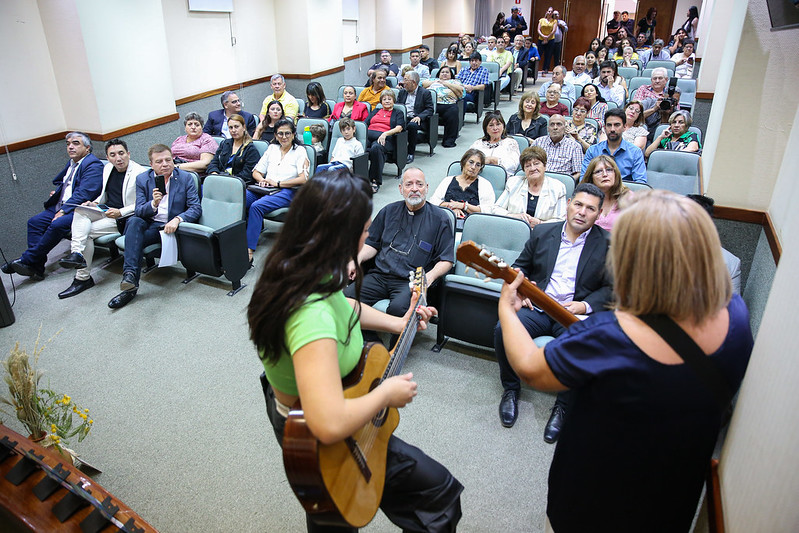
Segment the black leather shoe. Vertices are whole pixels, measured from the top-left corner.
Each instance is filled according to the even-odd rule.
[[[512,390],[506,390],[503,394],[499,407],[499,414],[501,423],[504,427],[511,428],[515,423],[518,416],[518,391]]]
[[[0,270],[1,272],[6,274],[10,274],[14,273],[14,271],[11,266],[11,262],[5,262],[0,266]]]
[[[407,163],[409,164],[413,162],[414,160],[414,156],[413,154],[409,154],[407,157]]]
[[[22,262],[19,258],[11,263],[11,267],[14,272],[22,276],[31,277],[31,279],[39,281],[44,279],[44,272],[35,270],[34,267]]]
[[[79,269],[86,268],[87,265],[84,257],[81,253],[73,252],[67,256],[63,258],[59,261],[60,266],[65,268],[72,269]]]
[[[120,291],[134,291],[138,289],[138,284],[136,280],[135,276],[133,272],[123,272],[123,278],[120,284]]]
[[[556,403],[552,410],[551,415],[544,430],[544,440],[548,443],[553,443],[557,441],[562,427],[565,415],[565,411],[562,406]]]
[[[137,291],[135,290],[130,290],[122,292],[110,300],[107,306],[112,309],[118,309],[123,307],[129,303],[135,298]]]
[[[445,141],[442,143],[442,147],[447,148],[451,148],[456,147],[456,143],[453,141]]]
[[[58,294],[58,299],[63,299],[71,297],[76,295],[94,286],[95,283],[92,277],[87,278],[89,279],[83,280],[74,279],[70,287],[63,291]]]

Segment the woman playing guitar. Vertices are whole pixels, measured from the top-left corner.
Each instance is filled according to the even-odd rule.
[[[363,446],[350,438],[388,407],[404,407],[417,394],[417,386],[410,373],[387,378],[366,394],[355,398],[346,398],[342,381],[359,363],[363,344],[361,327],[399,334],[413,315],[418,297],[414,296],[408,313],[402,318],[390,316],[345,298],[342,292],[348,281],[348,264],[356,257],[366,238],[372,210],[371,189],[367,182],[343,169],[314,176],[295,196],[282,230],[267,259],[248,308],[250,332],[264,365],[266,380],[267,412],[279,442],[285,449],[284,430],[289,411],[299,399],[307,428],[323,447],[344,441],[352,448]],[[445,468],[419,450],[392,435],[388,440],[385,462],[385,482],[380,507],[392,522],[407,531],[454,531],[461,516],[460,495],[463,487]],[[314,513],[313,507],[305,502],[308,531],[347,531],[355,529],[332,526],[328,516]],[[417,306],[419,327],[423,329],[435,309]],[[361,275],[359,271],[355,282],[359,290]]]

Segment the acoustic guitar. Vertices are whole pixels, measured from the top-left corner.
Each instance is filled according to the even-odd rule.
[[[284,465],[290,485],[304,508],[319,524],[362,527],[370,522],[379,508],[384,488],[388,440],[400,421],[397,408],[385,408],[353,435],[331,446],[319,442],[308,429],[299,400],[289,412],[284,431],[283,446]],[[381,344],[371,343],[365,347],[358,365],[343,381],[345,398],[355,398],[365,395],[385,380],[400,373],[415,336],[420,316],[414,311],[401,334],[393,350],[389,353]],[[411,276],[412,290],[420,295],[416,307],[425,305],[426,288],[424,271],[420,266]]]
[[[489,278],[501,279],[508,283],[514,282],[518,272],[512,268],[501,258],[493,254],[490,250],[471,241],[467,241],[460,244],[457,250],[457,259],[477,272],[485,275]],[[531,300],[534,305],[546,313],[553,319],[567,328],[579,319],[536,285],[525,278],[518,290],[522,296]]]

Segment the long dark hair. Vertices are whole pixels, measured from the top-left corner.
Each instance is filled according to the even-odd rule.
[[[269,114],[269,109],[274,105],[278,106],[281,111],[281,116],[276,122],[284,118],[285,116],[285,111],[282,104],[279,100],[272,100],[267,107],[267,112],[264,121],[265,125],[268,126],[275,127],[271,122],[271,118]]]
[[[285,326],[291,315],[300,308],[311,294],[319,294],[323,299],[347,286],[349,262],[357,260],[359,242],[364,227],[372,213],[372,191],[365,179],[352,175],[346,168],[317,174],[302,187],[293,199],[283,227],[267,258],[262,272],[255,286],[248,308],[248,319],[251,339],[259,351],[262,359],[275,364],[286,350]],[[356,280],[356,295],[360,293],[361,274],[359,270]],[[352,316],[350,331],[357,325],[359,311]]]

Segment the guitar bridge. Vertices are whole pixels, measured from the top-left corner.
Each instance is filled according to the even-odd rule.
[[[345,439],[345,441],[352,456],[367,483],[371,480],[371,471],[367,463],[366,459],[356,440],[350,436]]]

